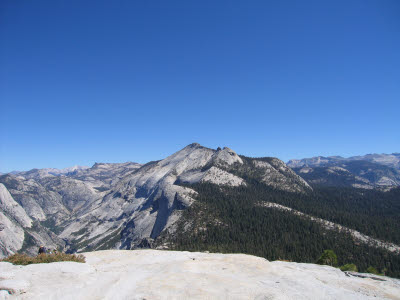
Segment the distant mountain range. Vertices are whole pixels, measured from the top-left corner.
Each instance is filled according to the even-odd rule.
[[[62,169],[49,168],[37,169],[36,168],[28,171],[13,171],[9,173],[9,174],[22,176],[28,179],[35,178],[39,178],[44,177],[50,175],[58,176],[61,175],[66,175],[81,170],[87,169],[90,167],[82,166],[75,166],[71,167]],[[1,173],[0,173],[1,176],[3,174]]]
[[[338,156],[323,157],[321,156],[296,160],[295,159],[288,161],[287,165],[308,182],[312,184],[331,186],[348,186],[371,189],[372,188],[388,188],[400,185],[400,153],[394,153],[392,154],[369,154],[362,156],[357,156],[346,158]]]
[[[329,165],[335,163],[339,162],[358,161],[366,161],[379,164],[398,169],[400,169],[400,153],[394,153],[390,154],[369,154],[362,156],[355,156],[346,158],[339,156],[331,156],[327,157],[319,156],[310,158],[298,159],[293,159],[288,161],[287,165],[292,168],[301,167],[305,166],[308,167],[313,167]]]
[[[400,276],[400,236],[398,215],[400,211],[398,166],[397,153],[387,157],[370,155],[365,159],[329,157],[290,161],[287,165],[279,159],[270,157],[252,158],[240,155],[228,148],[211,149],[194,143],[162,160],[141,164],[132,162],[120,163],[97,163],[90,167],[75,167],[63,169],[37,169],[0,175],[0,257],[17,252],[35,254],[39,245],[61,249],[68,252],[108,249],[125,249],[146,248],[240,252],[259,255],[271,259],[282,258],[299,261],[313,261],[325,247],[340,252],[342,261],[351,258],[365,269],[365,256],[356,254],[370,251],[369,260],[381,264],[388,260],[392,262],[389,269],[393,276]],[[332,186],[335,190],[325,190],[323,186]],[[344,191],[341,187],[351,188]]]

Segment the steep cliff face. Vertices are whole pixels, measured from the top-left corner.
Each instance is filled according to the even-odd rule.
[[[4,214],[6,214],[16,222],[22,226],[25,227],[30,227],[32,226],[32,222],[31,218],[27,215],[23,208],[14,200],[9,192],[4,185],[0,183],[0,205]]]
[[[0,183],[0,205],[1,209],[0,214],[0,257],[8,256],[22,249],[29,253],[33,254],[37,252],[37,247],[44,244],[51,248],[62,247],[64,244],[62,240],[46,228],[35,222],[28,215],[21,205],[15,201],[5,186]]]
[[[0,256],[6,256],[13,253],[17,251],[22,247],[24,239],[24,228],[30,228],[32,225],[32,221],[21,206],[14,200],[4,185],[0,183],[0,205],[1,209],[0,214]]]

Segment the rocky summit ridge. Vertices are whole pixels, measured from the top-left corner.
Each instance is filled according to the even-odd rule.
[[[256,171],[263,183],[275,189],[279,189],[289,192],[305,192],[311,190],[310,185],[277,158],[259,159],[245,159],[229,148],[212,149],[193,143],[164,159],[143,165],[131,162],[115,164],[97,163],[90,168],[76,168],[63,172],[36,169],[16,174],[7,174],[0,176],[0,198],[1,212],[0,257],[19,251],[35,253],[38,245],[45,244],[50,247],[59,247],[71,251],[87,251],[112,248],[127,249],[146,247],[163,232],[167,230],[171,234],[177,229],[173,226],[181,216],[182,212],[194,202],[196,191],[190,188],[190,184],[209,182],[213,184],[233,187],[246,186],[246,180],[240,175],[249,170]]]

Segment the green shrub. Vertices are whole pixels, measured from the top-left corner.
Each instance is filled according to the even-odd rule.
[[[379,275],[379,273],[377,269],[371,266],[367,268],[367,272],[372,274]]]
[[[63,261],[70,261],[84,263],[86,258],[80,254],[79,255],[60,253],[55,254],[40,254],[35,257],[33,257],[23,254],[14,254],[8,257],[1,260],[0,261],[7,262],[17,265],[27,265],[32,264],[47,263]]]
[[[349,271],[358,272],[358,269],[356,265],[354,264],[346,264],[340,267],[341,272],[342,271]]]
[[[333,250],[324,250],[323,254],[320,257],[317,261],[317,264],[335,266],[333,267],[337,266],[337,257]]]

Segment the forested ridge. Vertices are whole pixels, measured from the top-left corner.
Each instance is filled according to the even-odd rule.
[[[259,203],[263,201],[279,203],[311,215],[332,221],[384,240],[399,242],[399,188],[387,193],[354,189],[330,188],[314,188],[314,191],[307,193],[291,193],[275,190],[253,180],[247,186],[233,187],[223,187],[207,183],[191,185],[198,193],[196,202],[184,212],[175,235],[162,235],[157,243],[169,242],[172,249],[181,250],[247,253],[273,260],[279,259],[300,262],[315,262],[325,249],[331,249],[338,255],[338,265],[353,263],[357,265],[359,271],[365,272],[370,265],[389,276],[400,277],[400,255],[355,241],[348,233],[328,230],[307,218],[301,217],[288,212],[272,208],[260,207]]]
[[[300,211],[307,214],[337,223],[378,239],[395,243],[400,245],[400,187],[394,188],[386,192],[376,189],[362,189],[351,187],[329,186],[323,186],[313,185],[313,190],[309,190],[304,193],[297,193],[285,192],[281,190],[275,190],[268,187],[261,181],[263,171],[253,167],[252,162],[256,160],[263,161],[273,164],[274,158],[267,157],[261,158],[252,158],[241,156],[244,163],[241,165],[237,164],[229,171],[245,179],[248,188],[241,187],[237,188],[239,193],[248,198],[277,203]]]

